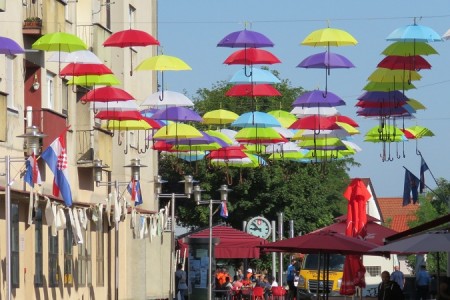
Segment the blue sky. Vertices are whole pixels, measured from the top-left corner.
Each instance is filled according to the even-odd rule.
[[[412,141],[405,143],[405,159],[401,143],[398,150],[401,158],[397,159],[395,144],[391,148],[391,156],[396,157],[393,161],[381,162],[381,144],[363,142],[363,134],[376,125],[377,121],[356,116],[356,98],[361,94],[369,76],[384,57],[381,53],[389,44],[385,39],[396,28],[414,23],[415,16],[418,24],[430,27],[442,36],[450,27],[450,4],[444,0],[424,1],[386,0],[372,1],[328,0],[324,1],[262,0],[229,0],[225,1],[207,0],[164,0],[158,2],[159,31],[158,36],[165,54],[179,57],[192,67],[192,71],[165,72],[165,89],[182,92],[186,91],[190,97],[200,88],[211,88],[217,81],[228,80],[241,67],[224,65],[223,61],[236,49],[216,47],[217,43],[229,33],[247,28],[264,34],[274,42],[274,48],[264,48],[277,56],[283,63],[270,67],[280,72],[280,78],[290,80],[293,86],[300,86],[308,90],[325,87],[324,70],[295,68],[297,64],[309,55],[325,51],[321,48],[301,46],[300,42],[311,32],[328,26],[345,30],[358,40],[357,46],[335,47],[330,50],[345,56],[352,61],[356,69],[332,70],[328,83],[328,90],[338,95],[346,101],[347,105],[338,108],[341,114],[351,117],[359,123],[362,134],[355,137],[355,142],[364,149],[354,157],[362,166],[349,170],[352,177],[370,177],[378,197],[397,197],[403,194],[404,166],[419,177],[420,156],[416,155],[416,143]],[[416,119],[405,121],[405,127],[416,125],[424,126],[435,132],[435,137],[419,140],[418,146],[435,178],[450,179],[448,172],[449,162],[450,97],[448,92],[450,85],[450,41],[431,43],[440,55],[424,56],[432,66],[431,70],[421,70],[422,79],[414,83],[417,89],[404,92],[409,97],[421,101],[428,109],[417,112]],[[432,189],[436,186],[430,173],[426,173],[426,182]]]

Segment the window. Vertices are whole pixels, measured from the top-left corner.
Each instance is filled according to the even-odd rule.
[[[19,206],[16,202],[11,205],[11,283],[13,288],[19,288],[20,284],[19,261]]]
[[[68,81],[63,79],[62,81],[61,88],[61,100],[62,114],[67,116],[68,114],[68,110],[69,92],[69,87],[67,84]]]
[[[49,240],[48,247],[49,255],[48,260],[49,264],[48,279],[48,286],[51,287],[58,287],[59,282],[58,269],[58,235],[54,236],[52,236],[52,232],[51,226],[48,226],[48,242]]]
[[[366,270],[368,274],[369,273],[371,277],[376,277],[381,275],[381,266],[366,266]]]
[[[92,284],[92,278],[91,274],[92,270],[91,259],[91,241],[89,224],[88,222],[88,226],[87,230],[82,229],[84,238],[84,244],[79,244],[78,249],[78,256],[77,277],[79,286],[86,286],[86,284]]]
[[[46,84],[47,82],[47,107],[50,109],[54,109],[55,104],[54,101],[54,75],[50,73],[47,73]]]
[[[10,108],[15,109],[15,105],[14,100],[15,99],[14,94],[14,58],[16,57],[9,55],[5,55],[6,61],[6,86],[7,100],[7,104],[8,108]]]
[[[104,239],[103,224],[103,220],[98,220],[96,223],[97,242],[96,253],[96,285],[100,287],[105,285],[104,284]]]
[[[66,213],[66,227],[64,230],[64,284],[67,286],[71,286],[73,283],[73,234],[69,216],[67,212]]]
[[[35,231],[35,267],[34,282],[35,286],[42,287],[43,285],[43,246],[42,241],[43,237],[42,226],[42,211],[40,208],[36,208],[35,213],[34,221]]]

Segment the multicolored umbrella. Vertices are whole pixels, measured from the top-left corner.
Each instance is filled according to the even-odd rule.
[[[434,136],[434,133],[429,129],[425,127],[416,125],[415,126],[409,127],[402,130],[405,135],[406,138],[409,139],[419,139],[423,137],[430,137]]]

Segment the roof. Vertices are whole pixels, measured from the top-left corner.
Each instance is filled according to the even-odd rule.
[[[397,197],[381,197],[376,199],[379,207],[382,218],[386,224],[389,224],[389,227],[394,230],[400,232],[409,229],[408,222],[416,219],[415,213],[419,207],[418,205],[410,204],[403,207],[403,198]]]
[[[425,231],[438,227],[442,227],[443,226],[448,229],[449,227],[448,222],[450,222],[450,214],[448,214],[433,220],[417,226],[391,236],[387,237],[386,240],[392,241],[405,237],[415,234],[424,232]]]

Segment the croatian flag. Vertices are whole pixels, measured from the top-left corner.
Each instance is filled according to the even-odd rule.
[[[135,206],[142,204],[143,204],[142,194],[141,191],[140,186],[140,182],[133,179],[132,180],[128,185],[127,189],[131,196],[131,200],[135,202]]]
[[[228,216],[227,201],[222,201],[221,203],[220,212],[220,216],[224,218],[227,218]]]
[[[26,164],[26,172],[24,178],[25,182],[26,182],[32,187],[34,187],[34,184],[39,184],[39,186],[42,182],[40,172],[38,166],[36,157],[34,153],[27,159]]]
[[[54,175],[53,188],[53,195],[62,197],[64,201],[66,206],[70,207],[72,204],[72,199],[71,190],[69,182],[68,165],[66,147],[65,135],[68,128],[66,128],[62,134],[42,153],[41,157],[44,159]]]

